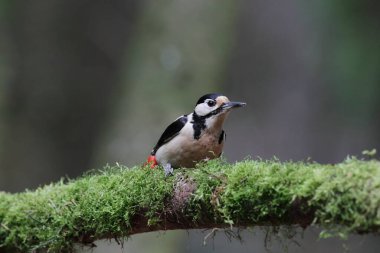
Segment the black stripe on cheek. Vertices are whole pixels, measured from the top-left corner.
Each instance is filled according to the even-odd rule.
[[[223,107],[221,106],[216,109],[212,111],[204,116],[201,117],[205,118],[208,118],[216,115],[222,112],[223,112]]]
[[[194,135],[194,139],[199,140],[202,130],[204,130],[206,127],[206,123],[205,125],[206,118],[199,116],[194,112],[193,115],[193,119],[192,124],[193,122]]]

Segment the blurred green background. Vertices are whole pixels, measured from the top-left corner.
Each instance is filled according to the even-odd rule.
[[[179,115],[191,112],[199,96],[211,92],[220,92],[235,100],[247,102],[248,106],[231,114],[226,124],[227,140],[225,155],[230,162],[249,156],[267,158],[276,156],[283,160],[301,160],[309,158],[322,163],[340,162],[349,154],[359,155],[363,149],[380,148],[380,2],[369,0],[358,1],[352,0],[277,1],[273,0],[216,0],[210,1],[160,0],[68,0],[22,1],[0,0],[0,190],[13,192],[31,189],[66,176],[73,178],[92,168],[100,168],[107,163],[119,162],[131,166],[142,163],[166,126]],[[166,237],[166,247],[157,242],[163,252],[184,250],[183,245],[201,245],[202,240],[192,240],[181,232]],[[187,246],[186,252],[211,251],[207,248]],[[246,251],[242,248],[221,247],[217,252]],[[261,236],[249,236],[249,241],[264,245]],[[371,236],[362,246],[370,252],[373,241]],[[307,246],[318,237],[300,242]],[[215,241],[216,246],[226,240],[222,238]],[[320,252],[316,246],[307,251]],[[252,247],[252,252],[265,250]],[[196,231],[189,234],[197,239]]]

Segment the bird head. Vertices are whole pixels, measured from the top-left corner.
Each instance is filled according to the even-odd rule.
[[[198,101],[194,110],[195,113],[199,116],[207,119],[208,118],[215,118],[227,115],[232,109],[242,107],[246,105],[246,103],[240,102],[232,102],[225,96],[221,94],[213,93],[211,94],[207,94],[201,97]]]

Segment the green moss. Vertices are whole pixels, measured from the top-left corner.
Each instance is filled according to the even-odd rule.
[[[90,243],[99,238],[116,238],[123,237],[135,232],[136,220],[139,219],[140,225],[153,228],[165,229],[166,217],[171,214],[170,208],[176,180],[180,174],[183,178],[191,178],[197,187],[182,210],[176,210],[176,215],[188,221],[188,228],[200,226],[247,225],[270,224],[274,225],[300,223],[307,216],[334,234],[356,232],[374,232],[380,229],[380,162],[376,160],[364,161],[356,159],[349,159],[337,165],[323,165],[315,163],[247,160],[232,165],[218,159],[202,164],[192,170],[177,170],[174,177],[165,177],[162,170],[136,167],[130,169],[119,165],[106,167],[102,170],[68,182],[60,182],[17,194],[0,193],[0,247],[25,251],[36,249],[47,249],[52,252],[71,251],[75,242]]]
[[[157,170],[133,168],[129,169],[122,166],[107,167],[97,174],[86,176],[75,181],[71,181],[66,184],[62,182],[42,187],[33,192],[29,192],[13,195],[2,193],[0,197],[0,219],[2,226],[0,230],[0,245],[15,247],[22,251],[47,247],[53,252],[71,248],[74,240],[85,236],[81,241],[91,241],[91,238],[106,237],[120,237],[128,234],[131,229],[131,217],[142,209],[146,209],[148,218],[153,217],[156,212],[162,211],[165,198],[170,195],[172,188],[171,178],[165,178],[161,171]]]

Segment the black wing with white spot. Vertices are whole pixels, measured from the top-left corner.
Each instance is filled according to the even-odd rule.
[[[155,155],[155,154],[159,148],[163,145],[168,142],[176,136],[178,135],[178,134],[187,122],[188,121],[187,116],[188,115],[184,115],[180,117],[175,121],[168,126],[161,136],[157,143],[153,149],[151,153],[151,155]]]

